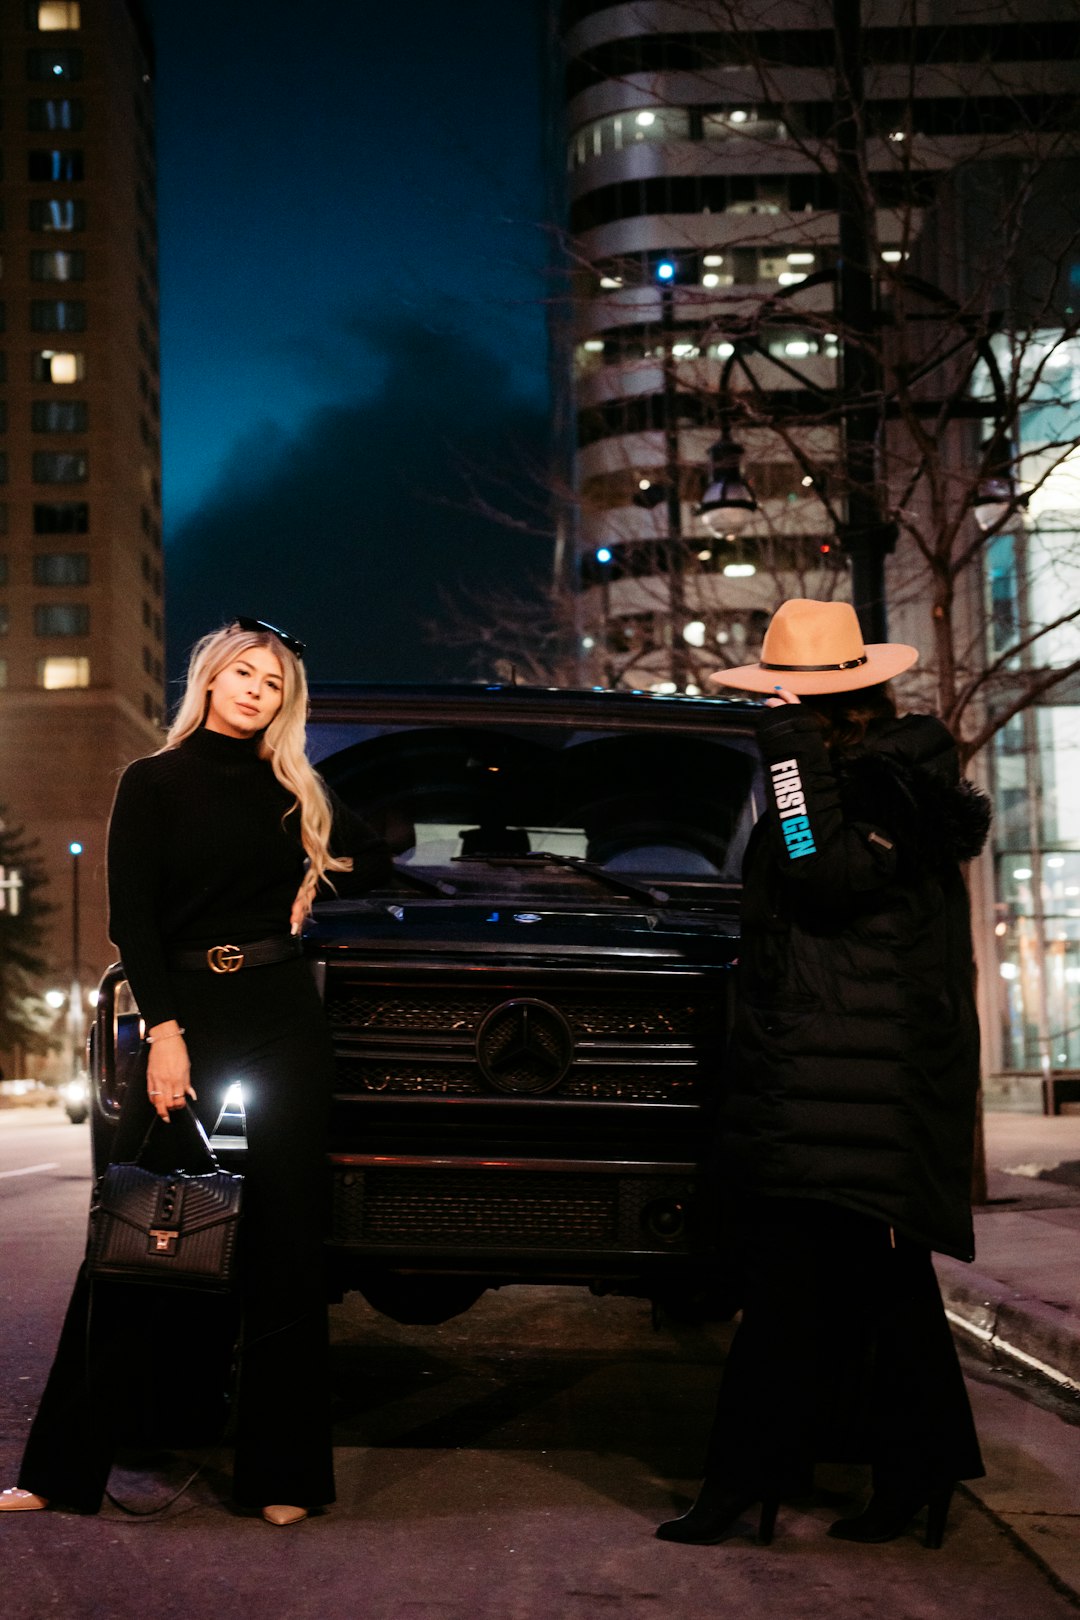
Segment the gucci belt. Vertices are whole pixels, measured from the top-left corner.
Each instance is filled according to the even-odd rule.
[[[168,964],[171,969],[181,971],[208,970],[218,975],[235,973],[241,969],[272,965],[287,961],[301,954],[302,946],[298,936],[285,935],[237,945],[229,943],[214,945],[208,948],[178,950],[169,953]]]

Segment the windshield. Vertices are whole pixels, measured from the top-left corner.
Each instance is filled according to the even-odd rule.
[[[614,874],[738,882],[743,849],[755,814],[756,749],[748,735],[575,729],[529,724],[414,727],[357,724],[313,740],[312,756],[338,746],[319,760],[319,769],[335,790],[388,840],[400,867],[450,868],[459,875],[470,862],[547,853],[587,860]]]

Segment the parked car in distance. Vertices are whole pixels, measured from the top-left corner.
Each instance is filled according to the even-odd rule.
[[[714,1229],[701,1189],[710,1113],[722,1087],[743,848],[763,801],[751,703],[630,693],[489,687],[338,687],[315,691],[309,735],[312,758],[336,792],[380,830],[395,853],[395,876],[379,893],[351,894],[347,877],[318,907],[304,938],[332,1031],[337,1072],[327,1157],[333,1197],[328,1242],[334,1290],[360,1289],[375,1306],[402,1320],[439,1321],[467,1307],[488,1287],[521,1282],[567,1283],[651,1298],[678,1310],[710,1287]],[[142,1028],[120,966],[103,979],[93,1039],[94,1161],[102,1169]],[[243,1165],[242,1076],[214,1130],[222,1154]]]

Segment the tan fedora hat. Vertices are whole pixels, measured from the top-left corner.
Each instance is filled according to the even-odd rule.
[[[715,671],[708,678],[711,684],[758,692],[771,692],[780,686],[798,695],[816,695],[854,690],[887,681],[915,664],[919,656],[916,648],[900,643],[865,644],[854,608],[848,603],[793,598],[783,602],[774,614],[765,635],[760,663]]]

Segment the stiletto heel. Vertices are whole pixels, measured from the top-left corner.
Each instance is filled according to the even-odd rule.
[[[657,1527],[655,1534],[659,1539],[690,1545],[713,1545],[722,1541],[740,1518],[760,1499],[761,1507],[757,1532],[759,1544],[768,1546],[773,1540],[779,1503],[775,1495],[760,1497],[756,1494],[740,1494],[705,1481],[696,1502],[686,1513]]]
[[[836,1521],[827,1531],[831,1537],[864,1544],[885,1543],[896,1539],[903,1534],[923,1507],[927,1507],[927,1521],[924,1543],[927,1548],[935,1550],[941,1548],[954,1486],[950,1484],[927,1494],[892,1495],[876,1491],[866,1508],[857,1516]]]
[[[765,1546],[771,1545],[774,1534],[779,1505],[779,1499],[775,1497],[765,1497],[762,1501],[758,1529],[758,1541],[760,1545]]]
[[[954,1488],[950,1486],[941,1490],[931,1497],[928,1504],[925,1545],[928,1549],[939,1550],[942,1545]]]

